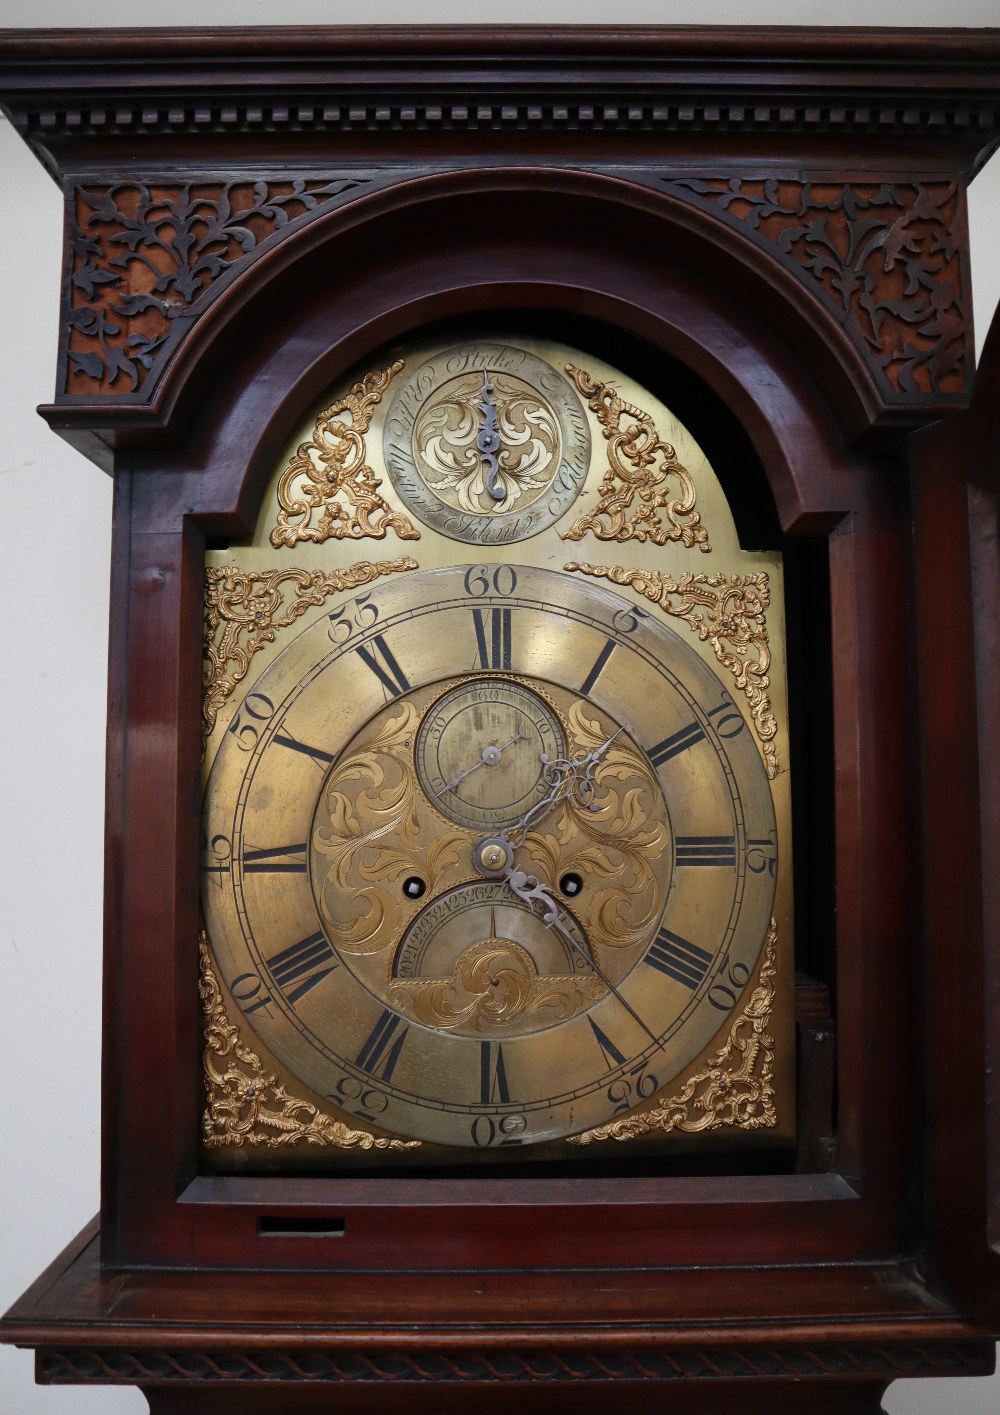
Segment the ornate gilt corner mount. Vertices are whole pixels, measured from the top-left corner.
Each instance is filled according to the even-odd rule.
[[[669,541],[710,552],[708,533],[696,508],[696,489],[688,471],[677,458],[673,447],[662,440],[650,415],[622,399],[612,386],[592,379],[587,372],[567,364],[566,369],[600,423],[608,446],[609,465],[599,488],[597,509],[579,518],[561,538],[580,541],[588,530],[601,540],[652,542],[662,546]]]
[[[773,1087],[773,1041],[768,1031],[775,994],[777,924],[772,917],[764,943],[764,953],[758,979],[745,1006],[733,1022],[727,1040],[705,1067],[690,1077],[678,1093],[655,1100],[650,1109],[615,1120],[571,1138],[571,1143],[583,1145],[605,1140],[625,1141],[655,1132],[677,1132],[694,1133],[730,1127],[748,1130],[772,1128],[777,1124]]]
[[[419,532],[405,515],[392,509],[378,492],[381,482],[367,461],[365,438],[374,411],[391,379],[404,367],[401,359],[382,370],[371,371],[344,396],[318,415],[312,438],[301,444],[280,477],[277,493],[280,509],[269,539],[274,547],[292,546],[303,540],[321,543],[329,539],[383,539],[391,528],[400,539],[419,539]]]
[[[202,1124],[202,1140],[206,1147],[249,1146],[271,1148],[303,1143],[340,1148],[396,1150],[418,1148],[421,1142],[377,1136],[364,1129],[356,1129],[322,1112],[309,1102],[290,1095],[273,1074],[266,1073],[258,1055],[243,1042],[227,1014],[204,932],[199,939],[200,970],[199,991],[203,1011],[205,1047],[203,1054],[206,1101]]]
[[[248,671],[252,658],[265,644],[274,641],[276,630],[289,626],[312,606],[319,606],[333,593],[358,588],[379,577],[419,569],[417,561],[407,557],[388,561],[360,562],[339,571],[309,571],[295,568],[248,573],[236,566],[206,568],[203,697],[203,744],[214,729],[218,712]]]
[[[734,576],[720,574],[709,576],[685,572],[678,580],[656,571],[568,562],[563,569],[609,580],[616,585],[629,586],[659,606],[669,615],[684,620],[703,642],[710,643],[718,661],[732,673],[736,687],[745,694],[769,779],[775,779],[779,769],[774,743],[777,727],[769,696],[770,649],[765,615],[770,602],[769,581],[766,571]]]

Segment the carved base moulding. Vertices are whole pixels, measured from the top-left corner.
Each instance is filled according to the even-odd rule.
[[[406,1316],[409,1273],[385,1274],[378,1290],[369,1274],[202,1274],[194,1303],[177,1273],[102,1271],[96,1219],[36,1282],[7,1318],[12,1340],[36,1346],[36,1378],[45,1385],[137,1385],[156,1415],[247,1412],[251,1415],[416,1410],[499,1412],[511,1406],[546,1413],[560,1399],[583,1411],[661,1412],[666,1399],[685,1411],[724,1410],[730,1415],[873,1415],[889,1382],[901,1378],[989,1374],[993,1361],[993,1344],[893,1265],[831,1271],[777,1268],[754,1274],[756,1316],[736,1328],[721,1315],[727,1298],[709,1272],[607,1274],[550,1273],[533,1295],[526,1294],[523,1273],[438,1274],[422,1277],[422,1314]],[[865,1318],[835,1319],[830,1313],[849,1306],[866,1308]],[[656,1310],[656,1320],[636,1323],[638,1309]],[[474,1331],[466,1322],[473,1305],[478,1315]]]

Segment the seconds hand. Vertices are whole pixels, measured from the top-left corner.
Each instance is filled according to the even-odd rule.
[[[496,765],[504,751],[519,740],[527,740],[528,735],[523,729],[523,724],[519,724],[518,732],[506,742],[499,746],[495,743],[490,744],[482,749],[480,760],[454,778],[442,788],[434,793],[438,798],[455,789],[464,780],[484,765]]]

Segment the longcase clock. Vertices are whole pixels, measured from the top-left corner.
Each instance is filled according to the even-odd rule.
[[[550,1403],[873,1412],[894,1377],[987,1372],[996,1330],[988,944],[995,473],[985,454],[996,345],[973,383],[964,189],[1000,135],[1000,43],[992,32],[560,31],[432,30],[6,35],[0,89],[17,128],[64,185],[66,230],[59,384],[49,423],[114,474],[103,1195],[99,1221],[3,1320],[4,1339],[35,1347],[39,1380],[136,1384],[154,1411],[551,1407]]]

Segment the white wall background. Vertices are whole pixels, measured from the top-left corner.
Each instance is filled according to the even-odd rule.
[[[0,1310],[9,1305],[98,1208],[102,813],[107,605],[111,486],[109,479],[50,432],[32,409],[51,398],[55,375],[61,228],[59,191],[4,121],[0,120],[0,309],[9,337],[0,343],[0,603],[3,607],[0,697],[0,1065],[4,1096],[0,1183]],[[808,11],[801,0],[617,0],[506,0],[500,11],[504,23],[600,23],[627,23],[1000,25],[999,0],[882,0],[817,0]],[[369,23],[476,22],[485,11],[450,0],[430,0],[421,6],[396,0],[220,0],[166,0],[148,18],[177,26],[353,23],[361,10]],[[8,1415],[122,1415],[146,1408],[135,1389],[36,1388],[30,1355],[5,1348],[0,1351],[0,1409]],[[977,328],[984,335],[1000,292],[1000,157],[972,188],[972,235]],[[999,1375],[991,1380],[899,1381],[889,1392],[885,1409],[895,1415],[994,1415],[1000,1406]],[[93,0],[83,21],[78,0],[5,0],[0,23],[9,26],[135,26],[148,13],[133,0]]]

